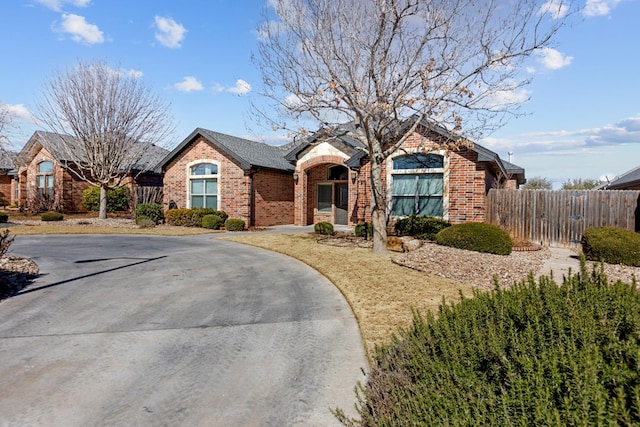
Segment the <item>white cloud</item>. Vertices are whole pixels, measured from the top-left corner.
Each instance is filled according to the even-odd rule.
[[[559,19],[565,17],[568,13],[570,9],[568,5],[564,2],[560,0],[550,0],[540,6],[539,14],[550,14],[553,19]]]
[[[538,55],[537,60],[547,69],[552,70],[556,70],[567,66],[571,64],[573,57],[568,56],[564,55],[560,52],[554,48],[546,47],[538,51]]]
[[[126,76],[136,79],[140,78],[143,76],[143,72],[139,70],[131,69],[130,70],[126,70],[122,71]]]
[[[155,22],[157,30],[155,37],[160,43],[162,45],[169,48],[179,48],[181,45],[187,31],[184,26],[178,23],[171,18],[156,16],[155,18]]]
[[[84,7],[88,6],[91,0],[35,0],[39,3],[50,9],[57,11],[60,11],[65,4],[70,4],[77,7]]]
[[[84,43],[90,45],[104,42],[104,38],[103,34],[96,25],[87,23],[83,16],[72,14],[62,14],[62,23],[59,29],[59,31],[70,34],[73,40],[80,43]]]
[[[605,16],[610,14],[611,9],[615,7],[621,0],[587,0],[586,4],[583,10],[583,14],[588,17],[601,16]]]
[[[175,84],[174,87],[178,90],[184,92],[200,91],[203,90],[203,86],[200,81],[198,81],[195,77],[191,76],[186,76],[183,81]]]
[[[243,95],[250,92],[252,89],[251,85],[247,82],[243,80],[239,79],[236,82],[236,86],[233,87],[228,89],[227,88],[228,92],[233,93],[239,95]]]
[[[31,111],[22,104],[6,104],[1,107],[6,110],[12,119],[18,121],[25,121],[32,122],[34,121],[34,117]]]

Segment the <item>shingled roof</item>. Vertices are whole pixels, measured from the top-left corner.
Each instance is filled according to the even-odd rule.
[[[74,143],[75,139],[73,136],[38,130],[33,135],[17,156],[16,163],[20,165],[24,165],[29,164],[39,150],[39,145],[45,149],[59,161],[78,162],[78,156],[69,155],[69,151],[64,148],[65,144],[69,144],[72,147],[80,145]],[[161,171],[157,168],[159,161],[167,155],[168,150],[151,143],[145,142],[135,142],[140,145],[133,155],[141,154],[137,162],[133,167],[133,171],[147,171],[159,173]]]
[[[636,167],[637,168],[632,169],[617,177],[609,183],[603,186],[604,189],[614,190],[617,189],[625,189],[633,186],[640,185],[640,166]]]
[[[0,171],[5,173],[15,169],[15,161],[17,156],[16,152],[0,149]]]
[[[281,148],[258,142],[232,136],[201,128],[197,128],[161,161],[159,165],[162,169],[201,135],[209,143],[216,147],[220,151],[237,162],[243,170],[248,170],[255,168],[265,168],[286,171],[294,171],[294,166],[285,159],[283,150]]]

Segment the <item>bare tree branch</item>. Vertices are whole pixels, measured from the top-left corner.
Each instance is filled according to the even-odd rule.
[[[40,119],[53,132],[70,136],[73,138],[61,138],[57,153],[53,153],[70,173],[101,188],[100,218],[106,218],[106,193],[108,188],[117,188],[129,172],[140,171],[141,160],[149,143],[160,144],[174,129],[169,113],[169,104],[165,103],[137,79],[111,68],[104,63],[87,64],[81,63],[75,67],[60,73],[46,83],[43,100],[39,105]]]
[[[503,124],[509,116],[518,114],[518,104],[503,97],[524,87],[530,81],[520,73],[524,62],[537,50],[547,47],[564,22],[560,17],[570,12],[570,0],[543,3],[535,0],[502,1],[490,0],[272,0],[259,30],[260,42],[255,61],[262,72],[266,96],[277,113],[275,117],[265,113],[261,114],[274,128],[287,127],[285,117],[297,119],[311,117],[325,127],[352,120],[361,126],[354,136],[367,146],[371,163],[372,211],[374,219],[374,250],[379,253],[386,238],[384,227],[386,214],[380,173],[382,162],[397,150],[423,119],[460,136],[453,142],[477,138]],[[397,134],[398,122],[414,117],[414,125]]]

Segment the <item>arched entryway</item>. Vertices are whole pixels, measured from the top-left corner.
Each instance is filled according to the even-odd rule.
[[[300,182],[301,186],[301,192],[304,196],[304,206],[299,206],[304,210],[301,220],[302,224],[308,225],[324,221],[339,225],[347,225],[349,221],[349,210],[350,206],[349,193],[349,179],[350,169],[343,165],[332,163],[322,163],[309,168],[304,171],[304,182]]]

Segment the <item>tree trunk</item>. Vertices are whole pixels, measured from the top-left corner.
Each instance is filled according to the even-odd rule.
[[[99,215],[99,219],[106,219],[107,217],[107,188],[106,184],[101,184],[100,187],[100,196]]]
[[[371,158],[371,171],[370,175],[371,183],[371,206],[373,233],[373,252],[377,254],[387,254],[387,248],[386,212],[386,206],[382,181],[382,166],[380,157],[374,154]]]

